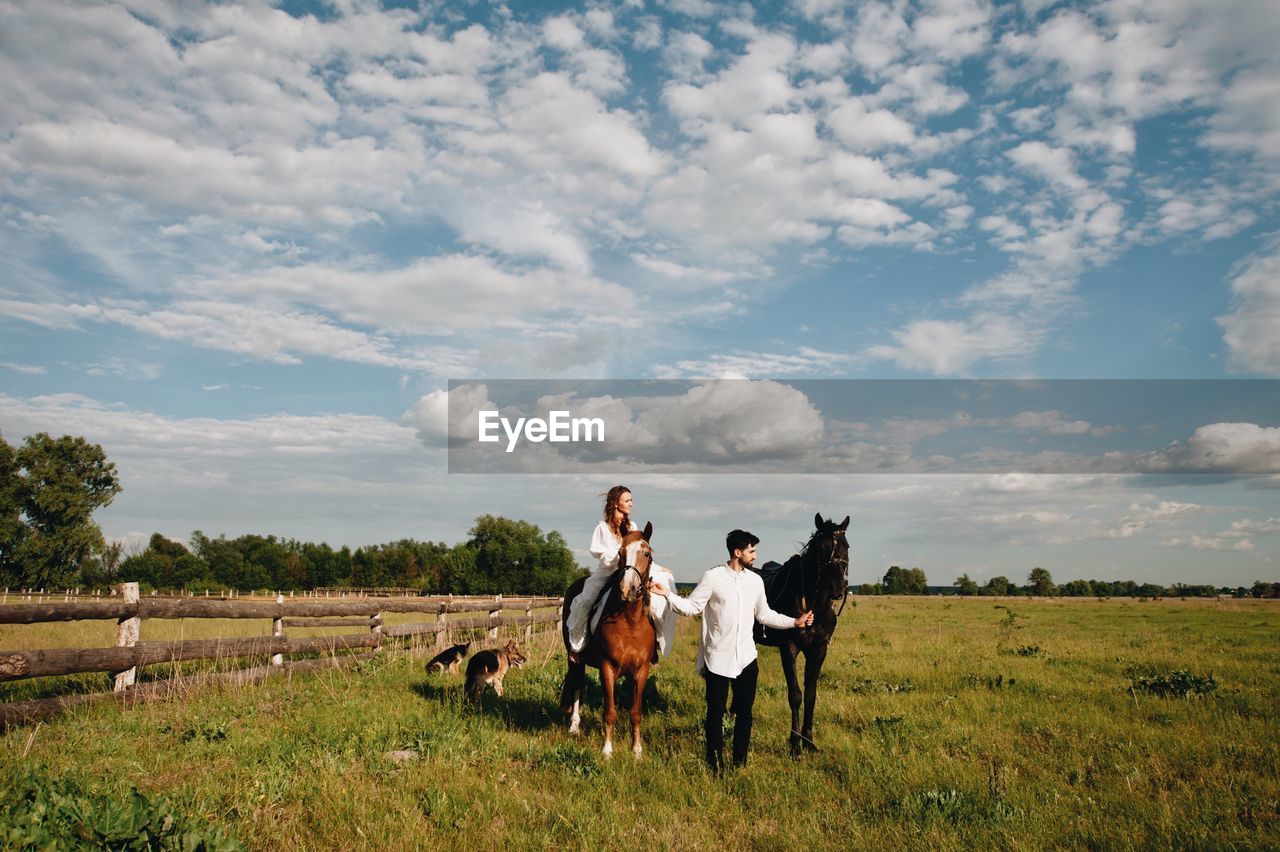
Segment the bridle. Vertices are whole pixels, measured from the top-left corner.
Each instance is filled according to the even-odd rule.
[[[824,534],[821,530],[815,532],[814,536],[806,547],[806,556],[819,536],[829,537],[831,545],[830,553],[823,565],[835,566],[841,569],[841,576],[845,579],[843,585],[843,594],[840,607],[836,614],[837,619],[842,613],[848,597],[847,571],[849,563],[847,547],[847,542],[843,558],[836,556],[839,549],[838,537],[842,537],[842,529],[834,528]],[[802,562],[801,572],[802,596],[806,593],[809,587],[807,580],[804,562]],[[812,588],[817,591],[819,578],[815,576]],[[816,572],[821,569],[816,565],[818,559],[812,559],[815,565],[812,569]]]
[[[619,579],[619,584],[620,588],[627,575],[627,571],[635,574],[639,581],[638,586],[642,591],[647,591],[648,577],[640,572],[637,567],[627,564],[627,546],[624,545],[619,548],[618,562],[622,571],[622,575]],[[652,563],[652,552],[645,542],[645,547],[643,550],[648,552],[649,556],[650,566]]]

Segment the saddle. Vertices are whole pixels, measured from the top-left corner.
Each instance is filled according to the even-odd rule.
[[[612,574],[595,601],[590,604],[588,612],[585,638],[583,648],[588,647],[604,615],[607,603],[615,585],[625,568],[619,568]],[[651,610],[649,617],[655,631],[655,637],[661,632],[661,627]],[[655,647],[652,659],[653,664],[659,663],[659,655],[658,640],[655,638]]]
[[[753,567],[750,569],[761,577],[765,588],[766,600],[770,608],[779,611],[778,606],[782,603],[781,598],[785,585],[784,581],[785,577],[784,565],[775,561],[767,561],[758,569]],[[753,626],[753,638],[756,643],[770,647],[777,647],[785,643],[791,631],[767,627],[756,621]]]

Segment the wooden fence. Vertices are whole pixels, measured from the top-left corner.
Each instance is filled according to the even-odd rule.
[[[93,619],[118,621],[117,646],[109,648],[0,651],[0,684],[26,678],[97,672],[114,673],[115,691],[0,704],[0,725],[39,720],[79,705],[104,700],[143,700],[172,693],[177,687],[219,678],[243,682],[257,681],[278,672],[307,670],[348,663],[382,651],[388,640],[434,634],[436,647],[446,647],[450,631],[483,629],[495,641],[501,626],[522,626],[525,642],[531,641],[534,627],[560,625],[560,597],[427,598],[423,597],[286,599],[282,593],[272,600],[139,597],[137,584],[129,583],[110,599],[91,601],[47,601],[0,606],[0,624],[24,624]],[[271,619],[272,635],[258,637],[150,642],[141,641],[142,620],[183,618]],[[139,666],[203,659],[224,659],[271,656],[271,666],[196,676],[192,678],[135,685]],[[368,628],[368,634],[343,634],[290,638],[284,633],[288,627]],[[432,621],[385,625],[382,617],[388,612],[434,614]],[[323,658],[285,663],[285,654],[323,654]],[[448,615],[473,612],[484,616],[449,620]],[[337,651],[363,650],[364,654],[338,656]]]

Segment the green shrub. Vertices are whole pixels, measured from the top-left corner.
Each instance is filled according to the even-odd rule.
[[[1205,675],[1195,674],[1185,670],[1170,671],[1148,666],[1130,666],[1123,672],[1130,682],[1129,688],[1134,691],[1139,691],[1163,697],[1175,697],[1186,698],[1192,695],[1202,695],[1214,692],[1217,688],[1217,684],[1212,673]]]
[[[194,852],[217,852],[244,848],[221,828],[193,827],[162,798],[154,799],[134,789],[126,803],[97,794],[86,793],[69,782],[53,780],[32,772],[23,777],[5,795],[0,808],[0,845],[7,849],[32,850],[90,849],[137,850],[190,850]]]

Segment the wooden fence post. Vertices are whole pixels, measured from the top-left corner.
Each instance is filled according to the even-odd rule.
[[[448,645],[447,616],[448,603],[440,602],[437,617],[437,623],[441,628],[436,634],[436,646],[438,650],[442,650]]]
[[[501,610],[501,604],[502,596],[499,594],[494,597],[494,608],[489,611],[489,616],[491,620],[495,619],[500,616]],[[498,624],[493,624],[488,631],[488,639],[496,641],[498,638]]]
[[[534,628],[531,620],[526,623],[524,630],[524,643],[527,650],[532,641],[533,629]],[[525,617],[531,619],[533,607],[532,600],[527,605],[525,611]]]
[[[133,647],[140,641],[140,616],[120,619],[118,625],[117,647]],[[135,666],[127,670],[116,674],[114,680],[114,691],[118,692],[123,691],[136,682],[137,667]],[[121,593],[126,604],[132,603],[136,605],[140,603],[139,585],[136,581],[122,584]]]
[[[382,651],[382,647],[383,631],[382,627],[383,621],[383,612],[378,612],[373,615],[370,620],[371,635],[375,638],[376,643],[373,649],[375,653]]]
[[[273,621],[273,629],[272,633],[273,637],[283,638],[285,634],[284,632],[283,609],[280,614]],[[283,653],[272,655],[271,662],[273,666],[283,666]],[[284,598],[282,594],[278,594],[276,600],[277,604],[283,606],[284,602]]]

